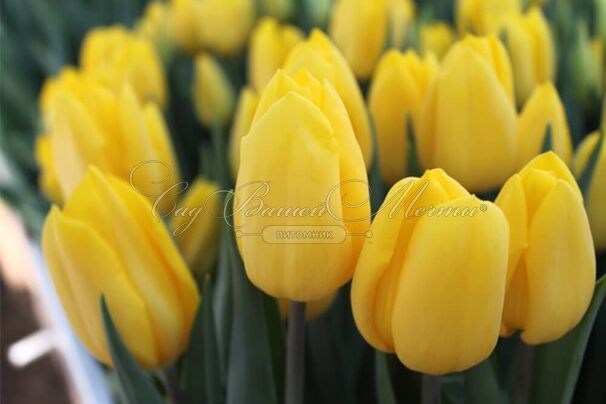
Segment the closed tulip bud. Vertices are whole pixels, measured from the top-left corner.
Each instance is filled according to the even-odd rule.
[[[411,0],[387,0],[386,9],[388,20],[388,46],[391,48],[400,49],[404,49],[406,45],[407,34],[414,20],[415,14],[415,3]]]
[[[370,167],[372,160],[373,151],[370,122],[362,94],[355,78],[346,61],[338,50],[320,30],[314,29],[307,40],[295,46],[287,58],[283,68],[288,74],[293,74],[304,68],[313,76],[319,80],[328,80],[335,89],[345,105],[358,143],[362,151],[366,167]]]
[[[40,169],[39,186],[46,197],[54,203],[62,203],[63,199],[61,189],[58,180],[54,165],[54,161],[52,153],[50,136],[43,134],[36,138],[35,147],[35,157]]]
[[[108,173],[129,181],[136,188],[153,201],[164,193],[169,193],[158,200],[158,207],[162,210],[171,206],[175,198],[169,191],[171,185],[180,179],[178,166],[164,119],[156,104],[148,103],[144,105],[139,102],[133,90],[127,85],[118,96],[101,86],[96,86],[82,99],[65,94],[60,95],[55,106],[56,110],[53,124],[48,133],[50,137],[52,159],[57,180],[61,188],[63,200],[67,200],[84,175],[88,165],[93,164]]]
[[[566,164],[570,164],[572,151],[572,142],[565,111],[556,89],[551,82],[536,87],[526,103],[517,123],[518,153],[516,169],[521,169],[531,160],[541,153],[548,127],[550,126],[552,149]]]
[[[202,46],[215,52],[224,55],[232,55],[238,53],[245,45],[254,23],[255,15],[255,4],[254,0],[196,0],[200,1],[199,12],[199,19],[197,23],[198,34],[200,38]]]
[[[600,251],[606,250],[606,149],[602,143],[601,149],[598,153],[598,157],[587,196],[586,207],[590,225],[596,249]],[[595,132],[585,138],[576,150],[574,160],[574,169],[575,175],[579,178],[585,171],[590,157],[599,143],[599,133]]]
[[[549,81],[554,81],[556,66],[554,45],[549,25],[542,12],[538,7],[533,7],[526,14],[513,17],[507,24],[505,29],[506,35],[506,44],[511,58],[515,83],[515,91],[518,105],[522,105],[528,98],[537,85]]]
[[[173,47],[171,35],[173,31],[171,14],[171,10],[169,4],[158,0],[154,0],[147,5],[143,15],[136,25],[136,31],[154,44],[159,54],[166,60],[172,51]]]
[[[263,291],[275,297],[304,302],[318,300],[332,294],[351,278],[364,235],[369,225],[370,210],[366,172],[360,148],[355,139],[347,111],[339,96],[327,80],[321,83],[304,70],[291,77],[280,69],[261,95],[250,131],[241,141],[241,157],[234,200],[234,221],[239,248],[249,280]],[[305,239],[297,239],[299,233]]]
[[[372,236],[365,242],[353,277],[351,299],[355,322],[363,337],[376,349],[387,352],[395,352],[400,360],[410,369],[431,374],[442,374],[466,369],[480,362],[490,354],[496,344],[499,332],[505,287],[507,264],[508,225],[502,212],[490,202],[484,202],[471,195],[459,184],[440,169],[427,171],[421,178],[407,177],[392,187],[371,225]]]
[[[80,55],[80,62],[83,70],[99,77],[100,80],[116,93],[122,90],[125,84],[130,84],[141,102],[155,101],[162,106],[166,104],[167,99],[165,78],[161,61],[152,42],[140,36],[126,30],[120,26],[113,26],[90,30],[84,39]]]
[[[198,29],[201,19],[200,11],[201,5],[201,0],[171,0],[170,5],[170,24],[172,36],[181,50],[187,53],[192,54],[201,49],[202,45],[200,36],[198,33]]]
[[[187,348],[192,321],[200,298],[195,284],[162,221],[152,216],[152,205],[127,183],[114,177],[104,175],[92,166],[62,210],[53,207],[46,220],[42,233],[42,249],[58,296],[72,326],[80,340],[96,358],[107,365],[111,362],[105,338],[100,306],[100,296],[105,297],[114,322],[124,343],[139,364],[146,369],[156,369],[171,363]]]
[[[521,330],[521,338],[528,344],[538,344],[553,341],[561,337],[578,323],[583,316],[592,298],[595,280],[595,260],[593,243],[581,193],[571,173],[563,161],[552,152],[547,152],[536,157],[517,174],[511,177],[504,186],[495,202],[503,211],[510,225],[509,259],[507,279],[507,287],[501,335],[507,336],[517,330]]]
[[[313,320],[319,317],[327,311],[332,305],[336,298],[336,294],[332,294],[328,296],[319,300],[307,302],[305,306],[305,319],[309,321]],[[286,320],[288,319],[288,300],[284,299],[277,299],[280,314],[283,319]]]
[[[248,56],[248,72],[249,80],[257,91],[261,91],[273,76],[278,69],[281,68],[289,52],[295,45],[303,40],[303,35],[299,29],[293,26],[288,25],[280,26],[277,20],[270,18],[266,18],[261,21],[253,31],[251,38]]]
[[[467,32],[479,35],[498,32],[509,18],[520,13],[521,7],[520,0],[458,0],[456,11],[456,24],[460,34]]]
[[[493,36],[481,38],[468,36],[452,47],[446,56],[430,88],[420,121],[417,139],[418,152],[421,164],[426,168],[441,167],[470,190],[474,192],[488,191],[499,187],[514,171],[516,148],[516,117],[513,99],[511,70],[507,54],[500,42]]]
[[[184,258],[191,270],[202,279],[208,273],[215,261],[220,219],[222,209],[219,196],[219,190],[216,184],[198,177],[189,187],[184,197],[179,201],[178,205],[171,215],[171,225],[175,239]]]
[[[437,22],[422,27],[420,32],[421,42],[421,49],[424,54],[431,52],[436,55],[439,60],[444,56],[454,42],[455,38],[455,34],[448,24]]]
[[[241,90],[236,109],[233,123],[230,134],[229,157],[230,166],[233,178],[237,177],[240,161],[240,144],[242,137],[248,133],[258,104],[258,96],[250,87],[246,87]]]
[[[197,115],[200,121],[209,127],[218,124],[222,126],[226,126],[231,118],[234,106],[234,91],[231,82],[215,58],[205,52],[196,57],[195,61],[193,85],[193,97]]]
[[[408,118],[412,119],[413,127],[419,121],[422,108],[431,82],[437,71],[438,65],[434,56],[430,54],[423,59],[419,58],[412,50],[403,54],[395,50],[387,52],[381,60],[374,74],[369,93],[369,108],[375,124],[380,167],[383,178],[386,183],[392,184],[406,176],[406,172],[408,161]]]

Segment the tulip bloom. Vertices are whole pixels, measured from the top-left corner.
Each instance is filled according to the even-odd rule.
[[[216,124],[226,126],[231,118],[233,112],[235,97],[233,88],[229,79],[215,58],[206,53],[202,53],[195,58],[195,67],[193,83],[193,95],[196,112],[200,121],[207,126],[211,127]]]
[[[303,40],[303,33],[296,27],[288,25],[280,26],[277,20],[270,18],[264,18],[257,26],[252,33],[248,55],[248,74],[249,80],[253,86],[257,91],[261,91],[273,76],[278,69],[281,68],[289,52],[295,45]]]
[[[503,213],[491,203],[479,200],[441,170],[435,169],[426,172],[421,178],[407,177],[392,187],[371,226],[372,236],[365,241],[353,278],[351,297],[354,318],[361,335],[376,349],[387,352],[395,352],[404,365],[413,370],[437,375],[466,369],[484,360],[495,347],[499,333],[505,288],[507,260],[508,225]]]
[[[152,100],[157,102],[162,106],[166,105],[167,97],[166,83],[161,61],[152,42],[147,39],[125,30],[121,25],[107,28],[93,28],[84,39],[80,54],[81,69],[96,76],[113,91],[117,93],[128,83],[133,89],[141,102]]]
[[[104,295],[115,323],[122,339],[135,359],[146,369],[156,369],[171,363],[187,348],[192,321],[200,298],[196,286],[163,223],[152,215],[152,206],[127,183],[114,177],[104,175],[92,166],[62,211],[54,206],[46,219],[42,234],[42,248],[55,288],[69,320],[79,339],[97,359],[109,366],[111,361],[106,343],[100,308],[100,296]]]
[[[511,58],[515,82],[515,90],[518,105],[522,105],[528,98],[537,85],[549,81],[554,81],[556,68],[555,49],[549,25],[539,7],[533,7],[527,14],[514,17],[508,23],[505,28],[506,38],[506,44]]]
[[[596,265],[592,238],[582,196],[573,176],[562,160],[551,151],[536,157],[523,169],[508,180],[499,194],[495,202],[504,212],[510,225],[509,259],[507,279],[507,287],[501,335],[507,336],[521,329],[521,338],[528,344],[538,344],[557,340],[574,327],[582,318],[592,298],[595,280]]]
[[[240,142],[243,136],[247,134],[250,128],[258,103],[258,95],[249,86],[242,89],[239,97],[230,134],[229,155],[229,159],[232,177],[236,179],[240,163]]]
[[[203,47],[223,55],[233,55],[239,52],[245,45],[254,23],[255,15],[255,0],[195,0],[200,1],[198,18],[196,27],[201,43]]]
[[[147,4],[142,17],[137,21],[136,31],[153,42],[158,49],[165,45],[172,31],[171,20],[169,3],[155,0]]]
[[[40,169],[40,176],[38,180],[39,186],[45,196],[51,201],[55,203],[62,203],[62,192],[58,180],[53,161],[52,154],[50,136],[44,134],[36,137],[34,153],[36,160]]]
[[[189,187],[185,195],[179,202],[177,207],[171,214],[171,225],[175,239],[189,267],[201,280],[208,273],[215,261],[218,241],[218,234],[222,211],[221,200],[218,194],[219,190],[216,184],[198,177]]]
[[[426,168],[441,167],[468,189],[474,192],[489,191],[502,185],[514,170],[516,147],[516,121],[511,70],[507,54],[500,42],[493,36],[482,38],[469,36],[452,47],[446,56],[431,87],[421,116],[417,139],[420,162]]]
[[[361,151],[355,139],[347,111],[337,93],[328,81],[320,82],[303,70],[290,77],[280,69],[262,93],[249,133],[241,139],[241,156],[234,201],[234,222],[240,252],[249,278],[258,288],[275,297],[304,302],[321,299],[333,293],[351,278],[364,235],[369,225],[370,212],[367,179]]]
[[[570,163],[572,151],[572,142],[565,111],[556,89],[551,82],[537,86],[526,103],[517,123],[518,154],[516,166],[519,170],[536,156],[541,153],[548,126],[551,126],[552,142],[553,151],[566,163]]]
[[[437,22],[422,27],[420,32],[421,42],[421,48],[424,55],[430,52],[434,53],[438,59],[441,59],[448,51],[455,40],[455,34],[449,25]]]
[[[55,176],[60,187],[62,200],[67,200],[84,175],[86,168],[89,164],[94,164],[106,172],[129,181],[141,192],[153,200],[169,189],[172,184],[179,181],[180,175],[171,142],[162,114],[155,103],[141,104],[130,87],[126,86],[118,96],[101,85],[89,83],[86,91],[81,94],[71,94],[67,91],[59,90],[48,110],[48,120],[50,124],[47,134],[50,144],[42,163],[43,176]],[[176,196],[169,194],[162,198],[161,209],[169,208]],[[48,182],[56,181],[49,177]]]
[[[198,31],[200,16],[200,9],[201,1],[197,0],[170,0],[170,24],[172,36],[179,47],[183,51],[190,54],[194,53],[202,48],[201,39],[199,36]]]
[[[355,78],[346,61],[338,50],[320,30],[314,29],[307,40],[295,46],[287,58],[283,68],[287,73],[292,75],[304,68],[312,75],[319,80],[328,80],[335,89],[345,105],[358,143],[362,151],[366,167],[370,167],[373,151],[370,122],[361,91]]]
[[[399,48],[403,46],[407,28],[414,14],[414,5],[408,0],[338,0],[333,7],[331,22],[329,30],[330,35],[347,60],[357,78],[361,80],[367,80],[372,74],[381,54],[386,47],[388,39],[392,47]],[[387,33],[392,34],[389,39]]]
[[[392,184],[406,176],[408,145],[407,122],[410,116],[414,125],[418,123],[423,105],[431,82],[437,71],[438,65],[436,59],[430,54],[422,60],[411,50],[403,54],[397,51],[393,50],[385,54],[378,66],[372,81],[369,93],[369,108],[375,124],[381,173],[386,183]]]
[[[595,168],[587,197],[586,209],[591,227],[594,242],[597,250],[606,250],[606,152],[603,143],[601,149],[598,153],[598,157],[597,164]],[[589,158],[598,145],[599,138],[599,134],[595,132],[585,138],[581,144],[577,148],[574,159],[574,171],[577,178],[580,177],[586,168]]]
[[[460,34],[467,32],[479,35],[491,33],[496,33],[501,29],[508,19],[519,14],[521,9],[521,4],[520,0],[458,0],[456,8],[456,24]]]

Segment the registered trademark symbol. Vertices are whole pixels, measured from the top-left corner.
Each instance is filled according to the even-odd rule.
[[[488,210],[488,206],[486,204],[482,204],[480,205],[480,209],[482,212],[486,212]]]

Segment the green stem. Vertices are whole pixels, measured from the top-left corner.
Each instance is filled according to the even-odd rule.
[[[514,398],[514,404],[526,404],[528,401],[529,394],[532,381],[532,376],[534,361],[534,346],[527,345],[519,338],[517,350],[517,377]]]
[[[426,374],[423,374],[422,383],[422,404],[438,404],[442,401],[440,400],[441,394],[441,378],[438,376],[434,376]]]
[[[287,346],[285,400],[285,404],[303,404],[304,378],[304,359],[305,331],[305,303],[290,301],[289,306]]]

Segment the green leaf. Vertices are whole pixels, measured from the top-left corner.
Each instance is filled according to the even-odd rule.
[[[604,130],[600,129],[599,139],[596,145],[592,151],[589,157],[586,165],[578,180],[578,184],[585,199],[586,204],[587,202],[592,180],[596,169],[599,156],[603,147],[604,139]]]
[[[596,285],[592,301],[585,315],[579,324],[562,338],[554,342],[537,346],[535,352],[535,364],[533,373],[530,402],[536,404],[567,404],[571,402],[589,336],[598,311],[606,293],[606,276],[602,276]]]
[[[422,169],[419,162],[416,144],[416,140],[415,136],[413,123],[411,113],[407,114],[406,123],[407,132],[408,152],[407,160],[408,164],[407,169],[406,176],[411,176],[420,177],[423,173]]]
[[[205,393],[206,389],[204,344],[203,342],[204,336],[204,302],[210,297],[204,292],[202,298],[198,306],[193,323],[190,337],[188,350],[185,357],[185,365],[184,388],[188,403],[196,403],[207,404]]]
[[[368,174],[371,209],[373,213],[378,210],[385,196],[385,188],[380,168],[380,158],[378,153],[378,149],[375,124],[371,114],[368,113],[369,120],[371,125],[371,134],[373,149],[373,159]]]
[[[553,132],[552,125],[549,123],[546,128],[542,146],[541,153],[543,153],[554,150],[553,149]]]
[[[129,404],[164,404],[164,401],[149,379],[130,354],[128,350],[122,341],[110,315],[104,296],[102,295],[100,301],[101,309],[101,313],[104,325],[106,339],[113,365],[119,380],[121,388]]]
[[[504,402],[504,396],[500,389],[493,362],[491,356],[479,364],[471,368],[464,372],[465,399],[465,403],[472,404],[495,403]]]
[[[279,402],[276,392],[272,355],[262,292],[252,285],[246,275],[241,261],[236,249],[232,231],[228,233],[227,243],[229,252],[233,289],[233,319],[231,331],[229,362],[227,373],[227,404],[275,404]]]
[[[380,404],[397,404],[396,398],[391,381],[387,360],[387,354],[377,351],[375,353],[375,381],[377,390],[378,402]]]

